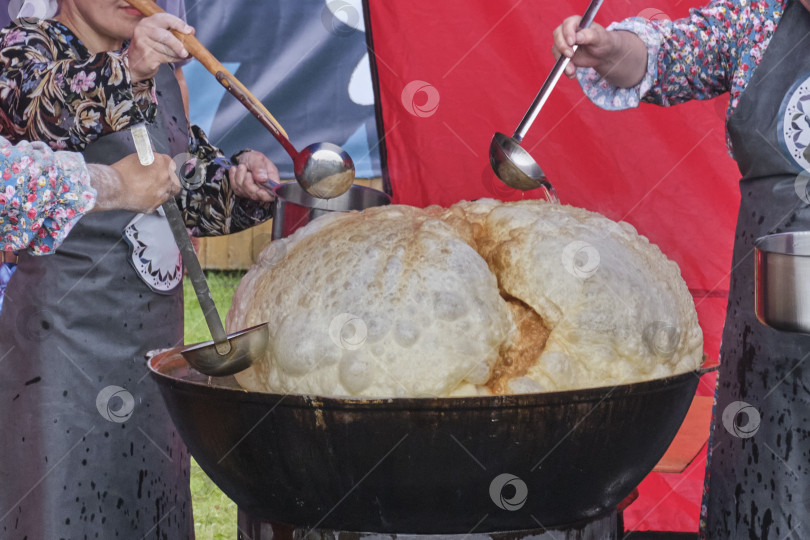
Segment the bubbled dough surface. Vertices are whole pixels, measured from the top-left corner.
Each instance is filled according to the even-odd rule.
[[[268,320],[271,334],[266,360],[237,375],[238,383],[250,390],[344,396],[443,396],[464,385],[484,385],[501,347],[514,328],[506,303],[499,295],[496,279],[481,256],[440,218],[444,210],[436,208],[424,210],[403,206],[372,208],[362,213],[336,214],[320,218],[287,239],[272,243],[239,285],[227,323],[229,329],[245,328]]]
[[[525,373],[518,373],[504,386],[513,393],[565,390],[646,380],[697,369],[702,359],[702,335],[691,296],[677,266],[630,226],[582,209],[536,201],[511,203],[485,200],[459,203],[448,209],[393,206],[321,217],[287,238],[270,245],[239,285],[227,323],[230,331],[269,321],[272,335],[266,361],[236,376],[247,390],[346,396],[388,396],[477,395],[490,393],[495,364],[523,337],[501,295],[518,299],[538,314],[549,331],[545,345]],[[353,348],[357,337],[350,322],[340,347],[328,333],[335,318],[348,313],[367,324],[367,335],[362,347]]]
[[[512,385],[512,392],[561,390],[599,386],[652,379],[699,368],[702,358],[703,339],[693,301],[677,265],[627,223],[616,223],[599,214],[573,207],[527,201],[494,207],[487,217],[485,225],[489,238],[484,253],[504,292],[521,300],[537,311],[551,331],[542,354],[526,374]]]

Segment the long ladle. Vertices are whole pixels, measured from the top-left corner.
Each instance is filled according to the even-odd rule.
[[[355,178],[355,168],[352,160],[348,153],[340,147],[331,143],[314,143],[298,152],[290,141],[285,131],[259,100],[218,61],[199,41],[195,36],[178,32],[173,30],[173,34],[182,42],[188,52],[194,57],[233,95],[267,128],[292,158],[296,180],[307,193],[317,198],[329,199],[342,195],[351,187]],[[125,0],[147,17],[165,11],[150,0]]]
[[[543,186],[546,190],[546,196],[549,201],[559,202],[556,192],[540,167],[528,152],[520,146],[521,142],[572,58],[560,55],[532,104],[511,137],[499,132],[495,133],[491,141],[489,153],[490,163],[494,172],[502,182],[511,187],[525,191]],[[585,29],[591,24],[603,0],[592,0],[580,21],[578,29]],[[575,53],[578,46],[574,44],[573,49]]]
[[[185,268],[192,284],[213,340],[188,347],[180,351],[182,355],[190,365],[202,373],[211,376],[221,376],[232,375],[250,367],[254,360],[263,356],[269,337],[269,331],[266,323],[227,335],[222,323],[203,271],[186,229],[181,213],[174,198],[171,198],[161,205],[181,254]]]

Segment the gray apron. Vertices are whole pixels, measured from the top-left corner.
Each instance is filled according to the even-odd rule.
[[[189,482],[189,455],[172,424],[157,387],[149,375],[144,356],[147,350],[175,346],[183,341],[183,299],[181,286],[156,294],[130,263],[132,248],[121,234],[137,214],[117,210],[82,217],[61,247],[52,255],[38,257],[21,254],[18,270],[8,286],[0,323],[0,539],[185,539],[194,537]],[[157,78],[160,119],[149,129],[157,151],[175,156],[188,150],[188,130],[178,87],[171,70],[164,66]],[[87,162],[112,163],[135,151],[128,131],[106,135],[87,147],[84,155]]]
[[[740,182],[741,201],[735,237],[728,309],[723,334],[719,371],[704,504],[705,537],[711,539],[810,539],[810,362],[805,360],[810,351],[810,336],[775,331],[756,321],[754,306],[754,242],[758,237],[772,233],[810,229],[810,198],[803,191],[807,183],[799,165],[784,147],[805,144],[795,130],[787,142],[781,132],[799,119],[786,112],[785,105],[795,93],[796,85],[810,77],[810,38],[799,44],[810,33],[810,14],[799,2],[791,1],[764,55],[727,125],[742,178]]]

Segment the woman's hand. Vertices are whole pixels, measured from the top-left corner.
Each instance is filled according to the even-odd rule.
[[[161,64],[177,62],[188,58],[189,54],[179,39],[172,34],[171,29],[186,34],[193,34],[195,29],[180,19],[166,13],[159,13],[143,19],[135,27],[134,34],[127,52],[131,77],[133,82],[138,82],[149,79],[155,76]]]
[[[565,74],[570,78],[575,75],[576,67],[587,67],[597,68],[611,56],[614,44],[609,33],[605,28],[596,23],[592,23],[587,29],[577,30],[582,16],[570,16],[553,31],[554,43],[552,51],[555,59],[562,55],[573,59],[565,69]],[[574,52],[573,46],[578,44],[578,51]]]
[[[571,62],[566,66],[565,73],[569,78],[574,78],[577,67],[593,68],[612,85],[625,88],[634,86],[640,82],[646,73],[647,61],[647,50],[643,41],[633,33],[624,31],[609,31],[597,23],[592,23],[587,29],[577,29],[582,16],[571,16],[553,31],[554,43],[552,53],[556,59],[561,55],[571,58]],[[575,53],[573,46],[578,45]]]
[[[137,155],[132,154],[111,165],[87,164],[90,172],[91,185],[97,190],[97,202],[92,211],[99,211],[116,209],[147,213],[151,213],[164,202],[180,191],[180,183],[175,171],[175,163],[169,155],[155,154],[155,162],[148,166],[141,165]]]
[[[233,190],[238,196],[264,202],[272,202],[275,197],[268,189],[268,180],[277,183],[281,180],[278,171],[273,162],[262,153],[251,150],[240,155],[237,160],[238,164],[231,167],[229,171],[229,177]]]

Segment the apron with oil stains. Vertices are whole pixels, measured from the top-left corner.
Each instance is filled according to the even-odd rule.
[[[13,540],[101,538],[183,540],[194,537],[189,482],[189,455],[170,419],[156,385],[148,374],[144,353],[152,349],[170,347],[183,342],[183,296],[177,280],[156,289],[148,274],[135,268],[133,252],[172,255],[168,246],[145,239],[151,227],[142,227],[145,220],[166,220],[119,210],[84,216],[55,254],[39,257],[21,254],[18,270],[9,284],[0,320],[0,459],[0,538]],[[160,118],[149,130],[156,150],[172,156],[188,151],[188,131],[178,86],[170,68],[163,66],[157,78]],[[129,131],[106,135],[85,148],[85,161],[110,164],[135,151]],[[164,232],[162,238],[173,246],[172,236]]]
[[[760,63],[729,120],[728,127],[736,159],[743,177],[740,182],[741,201],[735,237],[729,301],[721,348],[721,364],[718,379],[703,512],[706,539],[773,539],[810,538],[810,360],[810,336],[776,331],[757,321],[754,306],[754,242],[759,236],[786,231],[810,230],[810,191],[806,190],[810,162],[801,159],[810,139],[810,13],[798,2],[791,0]]]

